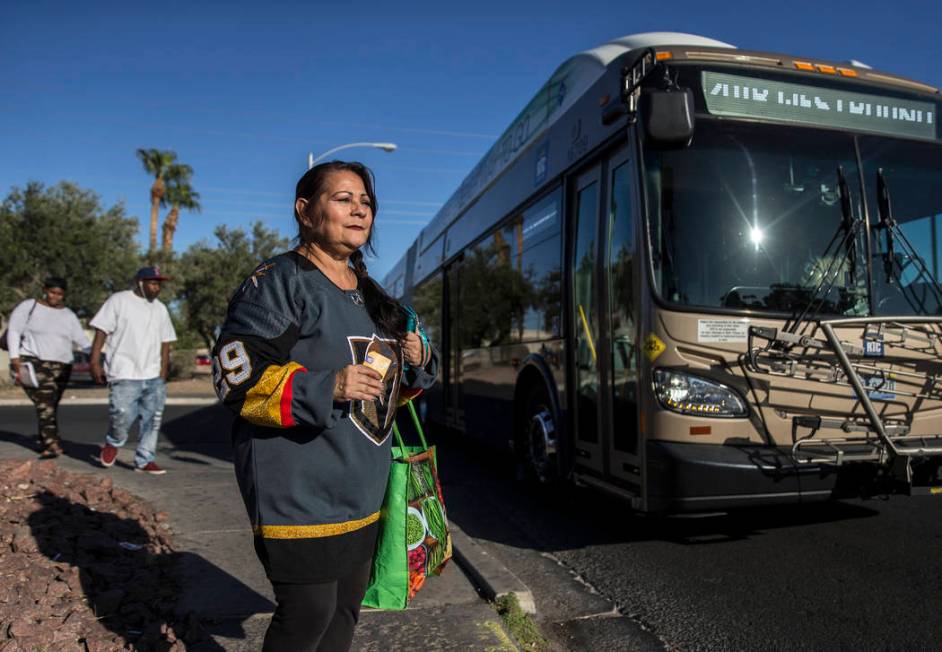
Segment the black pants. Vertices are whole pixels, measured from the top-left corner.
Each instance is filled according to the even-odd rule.
[[[264,640],[263,652],[344,652],[349,650],[359,615],[360,607],[370,576],[371,561],[367,560],[365,564],[358,567],[347,576],[331,582],[312,584],[272,583],[277,606]]]

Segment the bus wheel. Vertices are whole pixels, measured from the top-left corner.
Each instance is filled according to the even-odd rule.
[[[544,388],[538,385],[530,390],[526,403],[521,435],[519,439],[522,450],[522,460],[525,475],[542,484],[554,483],[558,476],[557,447],[557,432],[555,418],[551,404]]]

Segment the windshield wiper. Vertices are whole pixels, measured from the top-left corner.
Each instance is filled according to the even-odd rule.
[[[850,238],[852,232],[855,232],[858,225],[853,215],[850,193],[843,167],[839,165],[837,170],[842,216],[842,229],[844,233],[845,242],[849,238],[846,256],[851,279],[856,279],[857,249],[857,237]]]
[[[857,246],[857,235],[862,221],[854,217],[851,198],[843,167],[839,165],[837,171],[841,208],[841,223],[819,260],[829,261],[819,281],[812,291],[809,299],[801,310],[796,309],[783,328],[787,332],[795,333],[808,314],[818,312],[825,303],[837,280],[838,275],[846,262],[852,284],[856,282]],[[831,258],[831,248],[838,243],[835,255]],[[837,253],[843,251],[843,256]]]
[[[876,172],[877,182],[877,193],[879,221],[875,228],[883,230],[886,238],[886,250],[883,255],[886,282],[891,285],[893,281],[893,270],[895,258],[894,243],[894,232],[896,225],[892,212],[889,190],[882,168]]]
[[[927,307],[924,300],[916,296],[915,281],[921,278],[928,279],[926,284],[934,295],[938,307],[942,307],[942,287],[930,271],[925,261],[911,244],[893,215],[889,188],[883,169],[879,168],[876,173],[879,220],[873,228],[883,231],[886,239],[886,248],[883,254],[884,266],[887,284],[892,285],[895,280],[899,282],[900,291],[913,309],[928,315]],[[908,291],[903,287],[901,273],[895,272],[898,264],[902,273],[902,266],[896,261],[895,238],[900,242],[901,253],[917,266],[918,273],[911,283]]]

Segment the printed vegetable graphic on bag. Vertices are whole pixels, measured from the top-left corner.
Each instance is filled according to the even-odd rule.
[[[421,441],[421,447],[405,446],[397,426],[393,425],[397,445],[392,448],[393,459],[381,516],[381,529],[374,558],[370,582],[363,601],[364,606],[386,609],[405,609],[430,574],[440,574],[452,554],[452,544],[438,474],[434,447],[427,446],[422,429],[413,405],[410,401],[407,405]]]

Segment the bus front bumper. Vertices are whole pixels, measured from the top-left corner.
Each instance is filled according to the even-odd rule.
[[[647,512],[683,512],[704,511],[761,505],[799,503],[825,500],[845,494],[841,487],[857,485],[857,481],[847,482],[847,474],[832,467],[795,464],[789,448],[749,445],[692,444],[649,440],[646,447],[647,459]]]

